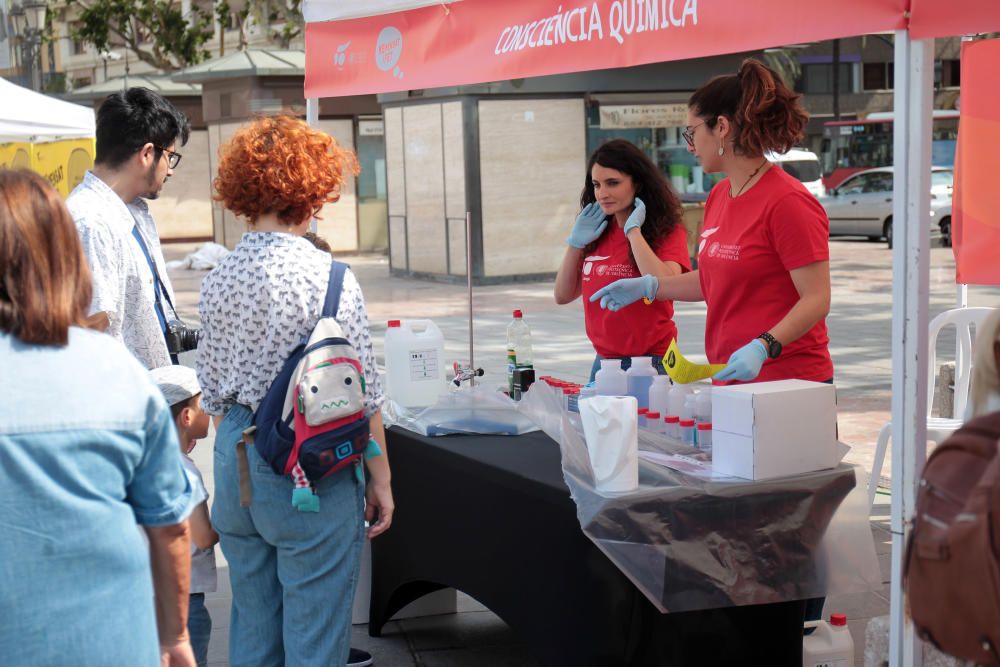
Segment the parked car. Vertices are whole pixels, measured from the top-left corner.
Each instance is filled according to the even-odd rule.
[[[838,186],[819,198],[830,220],[830,236],[867,236],[871,241],[887,240],[888,247],[892,248],[893,180],[893,167],[881,167],[858,172],[848,177]],[[932,237],[940,235],[943,245],[951,245],[951,222],[953,169],[944,167],[933,167],[931,177],[931,205],[930,216]]]
[[[770,161],[804,184],[807,189],[814,195],[818,197],[824,195],[825,191],[822,180],[822,171],[818,156],[809,150],[794,148],[783,154],[769,152],[764,156]]]

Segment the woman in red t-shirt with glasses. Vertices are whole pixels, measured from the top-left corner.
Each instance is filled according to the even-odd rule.
[[[808,117],[798,98],[773,71],[754,59],[746,59],[737,74],[716,76],[690,97],[685,140],[707,173],[724,172],[728,177],[715,186],[708,197],[698,253],[698,271],[668,278],[651,274],[615,282],[589,297],[603,308],[616,311],[642,298],[707,302],[705,345],[709,362],[728,365],[713,378],[723,383],[791,379],[832,382],[833,369],[825,320],[830,306],[828,219],[823,208],[801,183],[764,158],[767,151],[784,152],[799,143]]]
[[[602,358],[622,360],[622,369],[630,368],[632,356],[651,356],[655,367],[662,372],[660,360],[678,331],[673,321],[673,304],[669,300],[637,305],[616,314],[608,313],[590,299],[594,293],[618,279],[650,275],[664,278],[690,270],[686,231],[681,219],[680,203],[659,170],[639,148],[627,141],[618,139],[603,143],[588,160],[585,184],[581,196],[582,207],[567,241],[568,247],[556,279],[554,295],[557,304],[566,304],[583,295],[586,331],[597,353],[590,375],[593,380]]]

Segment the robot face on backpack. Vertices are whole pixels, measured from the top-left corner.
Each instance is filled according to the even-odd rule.
[[[356,360],[344,358],[332,358],[324,361],[309,369],[298,383],[298,408],[303,414],[306,423],[311,426],[315,426],[344,418],[362,411],[365,385],[360,366]]]

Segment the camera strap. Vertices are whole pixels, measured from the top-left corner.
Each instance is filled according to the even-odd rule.
[[[164,285],[161,279],[155,263],[151,256],[147,245],[138,227],[137,223],[133,223],[132,234],[139,245],[148,264],[154,279],[154,296],[155,298],[154,307],[160,326],[162,332],[166,335],[167,325],[166,319],[161,300],[161,295],[165,298],[176,318],[177,316],[176,310]]]

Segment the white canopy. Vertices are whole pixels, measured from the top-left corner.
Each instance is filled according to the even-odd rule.
[[[0,78],[0,143],[20,141],[29,142],[43,142],[63,139],[95,137],[95,114],[91,108],[67,102],[32,91]]]

